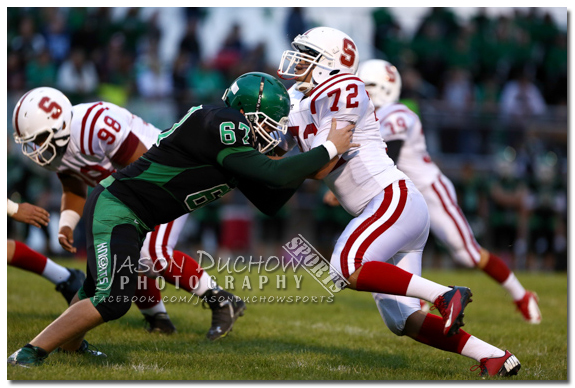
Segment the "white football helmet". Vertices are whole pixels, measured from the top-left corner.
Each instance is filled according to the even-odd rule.
[[[399,98],[401,90],[401,78],[397,68],[390,63],[384,60],[373,59],[363,62],[359,67],[358,75],[365,84],[365,87],[373,103],[376,108],[382,107],[397,102]]]
[[[307,75],[312,68],[312,83],[300,83],[296,88],[304,93],[327,79],[333,75],[343,73],[356,74],[359,62],[359,55],[356,44],[348,35],[336,29],[328,27],[317,27],[309,30],[295,38],[291,45],[294,50],[285,50],[282,56],[278,71],[279,78],[292,79]],[[295,74],[295,67],[302,60],[311,64],[303,74]]]
[[[47,166],[61,158],[70,139],[70,129],[72,117],[72,105],[66,96],[58,90],[48,87],[40,87],[31,90],[21,97],[14,109],[12,123],[15,131],[14,136],[15,142],[22,145],[22,153],[41,166]]]

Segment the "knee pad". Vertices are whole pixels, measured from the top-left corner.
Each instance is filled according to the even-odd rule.
[[[391,332],[398,336],[403,336],[403,331],[404,331],[406,319],[397,319],[397,317],[394,317],[382,314],[382,317],[386,325]]]
[[[420,303],[418,299],[409,297],[388,295],[386,294],[373,294],[378,309],[384,321],[384,322],[391,332],[398,336],[402,336],[404,331],[407,318],[412,314],[420,309]]]

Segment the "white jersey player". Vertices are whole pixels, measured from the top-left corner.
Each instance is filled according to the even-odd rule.
[[[401,86],[401,78],[396,68],[388,62],[381,60],[369,60],[360,66],[358,75],[364,82],[372,100],[377,108],[376,114],[379,120],[381,135],[388,148],[388,153],[397,163],[399,169],[407,174],[423,195],[428,205],[431,224],[430,228],[435,237],[449,250],[452,257],[459,263],[467,267],[476,267],[482,270],[505,288],[513,298],[524,319],[529,323],[538,324],[541,320],[536,294],[525,290],[513,273],[501,259],[478,244],[468,223],[457,203],[456,193],[453,184],[440,170],[428,155],[424,133],[419,117],[404,105],[398,102]]]
[[[62,207],[59,229],[59,241],[67,251],[76,252],[73,243],[73,231],[81,217],[87,193],[87,186],[94,186],[114,172],[136,160],[148,150],[157,140],[160,130],[124,108],[108,102],[97,102],[72,105],[63,93],[53,88],[42,87],[31,90],[22,97],[14,109],[13,118],[14,135],[16,143],[22,144],[22,152],[40,166],[57,173],[63,186]],[[141,249],[141,258],[150,260],[145,266],[156,269],[148,271],[147,284],[136,292],[138,306],[148,322],[150,331],[159,331],[170,334],[176,329],[169,319],[153,276],[163,271],[167,281],[176,276],[175,282],[196,295],[203,296],[208,292],[227,292],[215,287],[213,281],[192,258],[178,251],[181,263],[175,263],[174,248],[187,218],[187,214],[169,223],[157,226],[154,231],[148,233]],[[220,313],[229,315],[229,309],[210,305],[214,311],[213,322],[217,321],[222,333],[229,331],[222,322],[230,319],[219,317]],[[213,332],[209,337],[220,337]]]
[[[515,356],[488,344],[459,329],[462,324],[463,311],[471,296],[470,289],[463,287],[446,287],[421,277],[421,256],[429,232],[429,218],[425,200],[405,174],[398,170],[385,151],[373,105],[366,92],[364,83],[356,75],[359,55],[354,41],[341,31],[327,27],[317,27],[297,36],[292,43],[293,50],[284,51],[277,74],[286,79],[294,79],[298,82],[290,89],[292,106],[288,135],[277,145],[285,151],[296,143],[304,153],[323,142],[333,120],[337,120],[339,127],[352,123],[356,125],[352,141],[361,145],[343,154],[341,159],[335,158],[314,177],[324,181],[347,211],[355,216],[338,239],[331,258],[332,278],[339,284],[345,284],[348,288],[384,294],[387,301],[383,307],[386,325],[396,334],[409,336],[417,340],[445,350],[457,352],[479,360],[483,374],[516,374],[520,366]],[[419,301],[415,297],[434,302],[443,318],[421,312]]]

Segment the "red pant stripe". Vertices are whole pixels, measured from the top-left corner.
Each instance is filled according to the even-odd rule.
[[[398,220],[404,209],[407,198],[408,189],[404,180],[399,181],[400,195],[399,201],[396,208],[390,218],[377,228],[374,232],[370,234],[360,246],[355,256],[355,268],[356,270],[362,265],[363,257],[365,253],[371,244],[394,224]]]
[[[473,232],[470,227],[461,209],[458,205],[456,199],[451,196],[450,193],[442,180],[440,178],[440,182],[442,185],[447,194],[447,195],[450,200],[452,204],[457,210],[462,220],[468,235],[469,239],[477,251],[479,253],[481,249],[479,245],[475,239]]]
[[[350,275],[347,262],[349,253],[354,243],[365,230],[385,214],[391,203],[393,191],[392,185],[388,185],[384,190],[384,197],[382,203],[375,213],[369,217],[361,224],[354,231],[349,237],[340,255],[340,263],[343,277],[347,279]]]
[[[172,221],[167,224],[162,243],[162,250],[164,257],[168,262],[170,258],[169,252],[168,254],[167,248],[171,231],[174,221]]]
[[[471,259],[472,260],[477,264],[477,262],[474,258],[469,249],[469,245],[465,238],[465,237],[455,217],[449,210],[443,198],[439,192],[435,184],[435,182],[432,186],[432,187],[436,194],[439,198],[445,211],[453,221],[464,244],[465,248]]]

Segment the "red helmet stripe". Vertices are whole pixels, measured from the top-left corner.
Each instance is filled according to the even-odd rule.
[[[18,122],[20,109],[22,105],[22,103],[26,97],[32,90],[30,90],[20,99],[18,107],[16,113],[14,122],[15,128],[16,131],[18,136],[20,137],[21,135]]]
[[[313,30],[319,27],[315,27],[313,28],[312,28],[306,31],[303,35],[307,35],[309,33]]]

